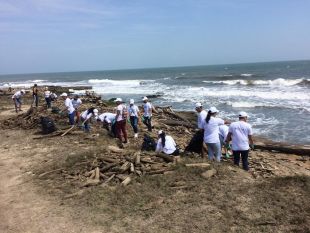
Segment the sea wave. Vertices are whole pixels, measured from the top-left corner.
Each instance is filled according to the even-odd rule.
[[[88,83],[95,86],[96,85],[101,85],[99,86],[105,85],[120,86],[124,86],[133,87],[147,84],[148,83],[154,82],[154,80],[120,80],[102,79],[90,79],[89,78]]]
[[[298,79],[289,79],[277,78],[279,79],[269,80],[245,80],[241,79],[235,80],[213,81],[202,81],[205,83],[215,84],[232,85],[259,85],[278,86],[285,86],[304,85],[310,85],[310,79],[306,79],[302,78]]]

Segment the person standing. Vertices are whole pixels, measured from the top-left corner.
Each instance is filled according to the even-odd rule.
[[[22,89],[22,90],[16,92],[12,97],[15,107],[16,114],[17,113],[19,112],[17,111],[22,111],[21,107],[22,105],[22,97],[25,93],[25,90]]]
[[[47,107],[47,108],[51,108],[51,93],[48,89],[48,87],[45,87],[44,95]]]
[[[78,124],[80,120],[80,113],[79,109],[82,104],[82,102],[78,95],[75,95],[72,101],[72,104],[75,109],[76,119],[76,123]]]
[[[34,84],[33,88],[32,86],[32,91],[33,101],[32,105],[35,104],[35,107],[38,107],[39,98],[38,97],[38,89],[37,84]]]
[[[127,133],[126,126],[127,116],[128,118],[127,110],[126,106],[122,103],[122,99],[121,98],[117,98],[115,101],[117,105],[116,110],[116,128],[117,136],[121,142],[126,143],[128,143]],[[122,135],[123,133],[124,141],[122,141],[122,140]]]
[[[143,122],[147,127],[149,132],[150,131],[151,133],[152,129],[152,125],[151,121],[152,117],[152,110],[153,108],[147,97],[146,96],[142,98],[143,102]]]
[[[208,150],[208,156],[209,160],[213,160],[215,156],[215,158],[216,162],[220,162],[221,158],[221,148],[219,136],[219,126],[229,122],[225,122],[222,118],[216,118],[217,113],[220,112],[215,108],[217,107],[211,107],[208,112],[207,116],[204,122],[203,121],[204,133],[204,141],[207,146]]]
[[[63,93],[59,96],[64,100],[64,104],[66,109],[68,113],[69,122],[71,126],[74,126],[75,122],[74,123],[75,110],[72,104],[72,102],[70,98],[68,97],[67,93]]]
[[[240,158],[241,155],[243,169],[247,171],[249,170],[248,161],[249,148],[254,149],[254,145],[252,136],[253,134],[251,125],[247,122],[248,117],[247,113],[243,111],[239,113],[239,120],[238,122],[234,122],[230,125],[229,130],[226,141],[227,144],[228,143],[232,140],[232,148],[234,160],[234,164],[238,166],[239,166]],[[249,145],[250,142],[250,147]]]
[[[90,131],[90,127],[89,124],[91,121],[92,117],[97,118],[98,116],[98,110],[96,108],[92,107],[84,111],[81,115],[81,119],[83,123],[83,127],[85,132],[89,132]]]
[[[134,100],[132,99],[130,99],[130,105],[128,109],[129,116],[130,118],[130,122],[132,127],[134,131],[134,138],[138,138],[138,125],[139,117],[140,113],[139,115],[139,110],[138,105],[137,107],[134,103]]]
[[[199,102],[195,104],[195,109],[198,114],[197,121],[197,125],[199,130],[203,131],[203,122],[204,122],[206,118],[208,113],[203,109],[203,105]]]
[[[158,133],[158,140],[155,152],[159,153],[162,152],[168,155],[175,155],[175,156],[179,155],[179,149],[176,148],[176,144],[174,140],[171,136],[165,134],[165,132],[161,130],[159,130]]]

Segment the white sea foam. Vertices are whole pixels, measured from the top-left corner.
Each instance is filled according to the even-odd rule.
[[[310,79],[302,79],[304,78],[296,79],[289,79],[277,78],[279,79],[271,80],[245,80],[241,79],[237,80],[233,80],[215,81],[202,81],[205,83],[217,84],[234,85],[260,85],[279,86],[292,86],[300,84],[306,81],[306,82],[310,82]]]
[[[250,77],[254,75],[249,73],[243,73],[245,74],[241,74],[240,76],[245,77]]]

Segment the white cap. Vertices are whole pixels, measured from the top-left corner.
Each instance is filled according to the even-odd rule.
[[[145,95],[142,100],[144,100],[142,101],[148,100],[148,99]]]
[[[95,116],[99,115],[98,114],[98,110],[96,109],[93,110]]]
[[[130,103],[129,101],[130,104],[134,104],[134,99],[130,99]]]
[[[199,102],[198,101],[195,105],[196,108],[202,107],[202,104]]]
[[[116,98],[114,102],[122,102],[122,99],[120,98]]]
[[[21,93],[25,93],[25,90],[23,89],[22,88]]]
[[[159,130],[158,132],[158,136],[159,135],[163,133],[163,130]]]
[[[242,111],[240,112],[239,113],[239,117],[248,117],[248,114],[246,112]]]
[[[219,112],[217,108],[216,107],[212,107],[208,110],[212,113],[218,113]]]
[[[67,93],[63,93],[59,96],[63,97],[67,97],[68,96]]]

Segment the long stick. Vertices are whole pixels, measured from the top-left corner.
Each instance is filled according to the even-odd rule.
[[[61,135],[62,138],[64,136],[71,131],[75,126],[74,124],[73,126],[72,126]]]

